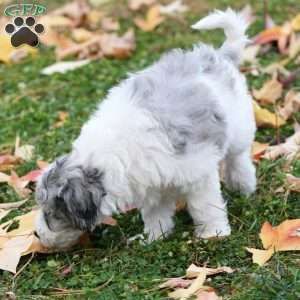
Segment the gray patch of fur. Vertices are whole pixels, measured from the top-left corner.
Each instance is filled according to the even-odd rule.
[[[58,231],[68,226],[84,230],[92,230],[96,224],[101,200],[106,195],[102,183],[102,174],[96,169],[84,169],[80,166],[74,166],[69,164],[67,155],[57,160],[49,170],[45,172],[37,188],[36,197],[37,201],[41,206],[44,213],[44,216],[50,230]]]
[[[213,91],[203,83],[196,83],[195,79],[202,73],[218,72],[220,79],[223,75],[228,82],[228,86],[232,88],[232,78],[223,70],[215,51],[211,48],[206,46],[196,47],[193,51],[185,52],[181,50],[174,50],[163,56],[155,65],[136,75],[133,82],[134,88],[134,96],[139,99],[139,105],[150,112],[152,116],[158,120],[162,128],[169,138],[174,148],[175,154],[183,154],[194,146],[204,142],[210,142],[223,149],[226,139],[226,121],[222,111],[218,106]]]

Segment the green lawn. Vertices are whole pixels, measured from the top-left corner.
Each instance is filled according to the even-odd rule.
[[[259,185],[256,194],[248,199],[224,189],[224,195],[228,201],[230,218],[233,231],[231,236],[223,240],[198,241],[193,239],[193,226],[190,217],[183,211],[176,216],[176,232],[169,238],[144,247],[137,241],[127,245],[128,238],[142,232],[143,225],[139,213],[133,212],[118,217],[119,225],[115,227],[104,226],[92,235],[92,244],[89,249],[75,249],[66,253],[47,255],[37,255],[17,278],[7,272],[0,272],[0,294],[12,290],[21,300],[32,299],[57,299],[51,294],[54,288],[79,289],[84,294],[65,296],[61,299],[97,299],[110,300],[167,299],[167,293],[155,289],[163,278],[182,276],[190,263],[213,266],[224,265],[238,269],[234,274],[215,276],[210,284],[226,299],[239,300],[295,300],[300,298],[300,255],[292,252],[276,254],[265,267],[259,267],[253,264],[250,255],[245,251],[246,246],[261,247],[258,236],[262,223],[267,220],[275,225],[288,218],[300,218],[300,197],[292,193],[286,200],[283,194],[276,194],[275,190],[282,185],[284,179],[283,160],[272,162],[261,162],[257,171]],[[69,150],[72,142],[78,134],[81,127],[95,108],[99,100],[103,99],[108,89],[125,77],[127,73],[146,67],[158,58],[165,51],[174,47],[190,48],[198,40],[219,44],[222,40],[222,34],[192,32],[189,26],[212,8],[223,8],[227,6],[240,7],[249,1],[218,0],[189,0],[193,8],[183,21],[168,19],[153,33],[146,33],[136,30],[137,38],[137,50],[131,58],[125,61],[104,59],[64,75],[40,76],[40,70],[53,63],[55,59],[53,51],[42,48],[39,55],[16,65],[0,65],[0,149],[14,144],[16,135],[20,135],[22,142],[35,145],[37,154],[33,161],[22,165],[17,171],[21,175],[34,168],[36,159],[51,161]],[[281,22],[300,12],[300,0],[270,0],[270,11],[276,21]],[[0,185],[0,202],[17,201],[18,197],[7,185]],[[53,128],[59,110],[70,112],[70,118],[62,128]],[[267,129],[258,131],[258,140],[263,141],[274,142],[276,134],[274,130]],[[249,31],[252,35],[262,29],[262,21],[260,17]],[[280,129],[280,136],[284,138],[291,133],[292,123]],[[121,18],[122,32],[132,25],[131,18]],[[275,52],[266,55],[261,60],[266,64],[277,59]],[[255,6],[258,16],[262,16],[262,1],[250,1]],[[261,86],[262,78],[249,78],[249,86]],[[72,272],[64,278],[61,274],[61,269],[73,264]],[[294,163],[294,175],[300,175],[300,161]],[[30,210],[34,203],[33,196],[32,201],[20,213]],[[30,257],[26,257],[21,260],[20,268]],[[111,279],[102,289],[95,289]],[[121,10],[115,8],[115,15]],[[299,86],[300,80],[294,83]]]

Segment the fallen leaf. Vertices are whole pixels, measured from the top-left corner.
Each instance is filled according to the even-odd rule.
[[[91,10],[91,8],[85,0],[75,0],[71,2],[70,2],[59,8],[55,10],[50,13],[51,16],[64,16],[72,20],[74,25],[74,27],[78,27],[83,24],[87,16]]]
[[[153,6],[148,9],[145,19],[138,18],[134,18],[134,23],[135,23],[137,27],[146,32],[149,32],[154,30],[158,25],[164,21],[164,17],[161,16],[160,11],[160,7],[159,5],[155,5]]]
[[[32,253],[50,253],[55,252],[55,249],[48,249],[43,246],[39,240],[34,234],[36,217],[40,210],[35,209],[25,214],[16,217],[0,225],[0,269],[9,271],[16,274],[16,269],[18,264],[21,257],[22,256]],[[18,228],[9,231],[10,225],[18,221]],[[78,242],[80,243],[84,243],[87,241],[87,237],[84,234]]]
[[[260,238],[262,242],[263,246],[266,250],[255,249],[251,248],[246,249],[253,254],[253,261],[261,266],[265,264],[272,256],[275,252],[284,251],[295,251],[300,250],[300,219],[296,219],[292,220],[287,220],[283,222],[279,225],[273,228],[269,222],[265,222],[262,227],[260,234]]]
[[[51,75],[57,73],[61,73],[63,74],[68,72],[79,68],[91,62],[88,59],[86,60],[77,61],[59,62],[54,64],[43,69],[42,68],[41,74],[46,75]]]
[[[116,21],[109,17],[106,17],[101,20],[101,26],[104,31],[116,31],[120,29],[120,25],[118,21]]]
[[[187,270],[186,273],[186,277],[189,278],[193,278],[197,277],[200,273],[204,273],[208,275],[207,276],[213,275],[221,273],[233,273],[234,271],[232,268],[228,267],[211,268],[203,267],[199,267],[193,264],[191,264]]]
[[[263,104],[273,104],[280,98],[281,98],[283,91],[283,87],[281,83],[276,79],[277,75],[273,75],[273,78],[264,83],[263,87],[259,90],[253,90],[253,95],[257,101],[258,101]]]
[[[8,215],[12,210],[13,209],[1,209],[0,207],[0,222],[1,220],[2,219]]]
[[[272,42],[277,42],[278,48],[281,54],[284,54],[288,52],[288,44],[290,35],[292,32],[292,28],[290,24],[291,23],[287,23],[282,26],[275,26],[271,28],[265,30],[258,34],[254,39],[254,43],[256,44],[263,45]]]
[[[17,48],[13,47],[10,40],[10,36],[7,34],[0,34],[0,46],[1,44],[0,51],[0,61],[6,63],[11,63],[18,62],[27,56],[37,54],[38,50],[35,48],[31,47],[27,45],[23,45]]]
[[[282,156],[286,158],[289,161],[293,160],[298,154],[300,151],[300,130],[299,130],[295,132],[295,134],[288,138],[284,143],[277,145],[268,147],[266,150],[265,155],[264,153],[263,158],[271,160],[274,160]]]
[[[200,273],[199,274],[197,277],[187,289],[180,288],[168,294],[168,295],[170,298],[183,300],[188,299],[192,296],[203,287],[205,281],[207,276],[206,272],[205,271]]]
[[[215,292],[216,291],[208,291],[202,290],[196,293],[196,300],[221,300],[223,299],[219,297]]]
[[[289,190],[291,191],[300,193],[300,178],[298,177],[296,177],[290,174],[287,174],[286,177],[286,185],[288,189]]]
[[[299,54],[300,50],[300,37],[294,33],[291,36],[290,41],[288,53],[290,59],[293,59]]]
[[[106,57],[122,58],[126,58],[130,56],[133,50],[135,50],[136,45],[135,44],[135,38],[134,31],[130,29],[124,35],[120,37],[115,34],[106,34],[102,35],[100,41],[101,49]]]
[[[149,6],[157,2],[155,1],[157,0],[129,0],[129,6],[128,4],[129,9],[133,10],[134,11],[139,10],[142,6],[146,5],[144,6]]]
[[[7,180],[8,185],[10,185],[21,198],[25,198],[32,192],[31,190],[26,188],[29,183],[29,181],[27,180],[21,180],[23,179],[19,177],[16,172],[12,171],[8,181]]]
[[[31,161],[33,156],[35,147],[32,145],[22,145],[24,146],[19,146],[15,148],[15,152],[14,155],[19,158],[25,161]]]
[[[268,110],[263,108],[255,101],[253,101],[254,112],[255,112],[256,123],[258,127],[267,127],[269,126],[274,128],[278,128],[286,123],[286,121],[282,118],[276,114],[271,112]]]
[[[21,159],[20,158],[10,154],[3,154],[5,155],[0,155],[0,171],[9,171],[15,168],[21,161]]]
[[[189,10],[188,6],[183,4],[183,0],[176,0],[166,5],[160,5],[160,13],[164,15],[168,15],[172,16],[184,13],[185,12]]]
[[[278,110],[279,115],[285,120],[288,120],[292,115],[300,110],[300,93],[293,90],[291,90],[286,94],[283,105]]]
[[[49,163],[45,161],[39,160],[38,159],[36,163],[40,170],[41,168],[42,170],[48,167],[49,165]]]
[[[247,63],[256,64],[257,62],[257,56],[261,48],[261,46],[259,45],[249,45],[251,46],[247,46],[242,53],[241,63]]]
[[[256,141],[255,140],[252,146],[252,157],[254,161],[259,161],[263,156],[263,155],[269,146],[269,144],[265,143],[260,143]]]
[[[180,288],[186,288],[190,286],[193,281],[194,280],[179,278],[171,278],[159,286],[160,289],[171,288],[171,289]]]
[[[15,202],[1,203],[0,204],[0,209],[13,209],[18,208],[20,207],[28,201],[27,199],[24,200]]]
[[[298,15],[293,18],[291,22],[291,26],[294,31],[299,31],[300,29],[300,12]]]
[[[35,170],[31,171],[25,175],[21,177],[21,180],[24,181],[33,182],[37,182],[39,177],[42,175],[43,171],[42,169],[37,169],[39,170]]]
[[[82,43],[87,41],[91,39],[93,37],[94,33],[86,29],[82,28],[74,28],[76,29],[72,30],[72,37],[74,41],[78,43]]]
[[[123,36],[119,36],[114,33],[108,34],[108,33],[96,35],[90,40],[82,44],[76,45],[63,50],[58,53],[58,57],[61,59],[73,55],[77,56],[81,59],[85,59],[87,58],[92,59],[96,59],[100,58],[104,56],[118,58],[125,58],[129,57],[136,46],[135,43],[135,36],[133,31],[129,29]]]

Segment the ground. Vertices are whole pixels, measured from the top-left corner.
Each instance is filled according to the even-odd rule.
[[[12,291],[21,299],[57,299],[52,294],[54,288],[78,290],[83,294],[63,296],[63,299],[105,299],[110,300],[167,299],[167,294],[157,289],[158,284],[165,278],[182,276],[190,263],[213,266],[228,266],[238,269],[234,274],[215,276],[210,284],[226,299],[239,300],[294,300],[300,298],[300,263],[299,254],[293,252],[276,254],[264,268],[253,264],[250,255],[245,251],[246,246],[261,248],[258,236],[262,223],[267,220],[275,225],[288,218],[297,218],[300,214],[299,196],[291,194],[286,198],[274,191],[283,184],[282,159],[275,162],[261,162],[257,170],[258,190],[250,199],[223,189],[224,195],[228,201],[232,235],[224,240],[193,240],[193,226],[190,218],[185,211],[176,215],[176,231],[167,240],[155,242],[147,246],[134,242],[128,245],[126,239],[141,232],[143,227],[140,215],[136,211],[118,217],[119,226],[115,227],[104,226],[92,235],[92,245],[87,249],[78,248],[69,252],[50,255],[36,255],[32,261],[16,279],[8,272],[0,273],[0,292]],[[137,50],[131,58],[123,61],[104,59],[90,64],[79,70],[62,75],[54,75],[47,77],[39,75],[40,70],[54,62],[55,58],[52,50],[42,49],[38,56],[26,59],[23,63],[12,65],[0,65],[0,105],[0,148],[13,145],[16,135],[20,135],[21,140],[36,147],[36,156],[32,162],[23,165],[17,170],[20,175],[35,168],[35,159],[51,160],[69,150],[73,139],[77,136],[81,127],[99,102],[103,99],[108,89],[125,77],[127,72],[138,70],[152,63],[164,52],[174,47],[190,48],[198,40],[219,44],[222,39],[222,34],[192,32],[189,26],[212,8],[223,8],[227,6],[241,7],[249,1],[234,0],[210,1],[191,0],[192,10],[182,21],[170,20],[161,25],[154,33],[144,33],[137,30]],[[276,21],[281,22],[300,12],[299,0],[270,0],[270,12]],[[0,202],[17,201],[18,198],[11,188],[0,185]],[[58,111],[68,111],[71,117],[62,128],[53,128]],[[274,142],[277,132],[270,130],[258,130],[257,139],[263,141]],[[130,16],[124,15],[121,21],[123,31],[133,25]],[[263,25],[260,18],[248,31],[252,35],[261,30]],[[259,16],[263,14],[262,1],[250,1]],[[250,88],[261,86],[262,78],[248,78]],[[277,59],[275,51],[262,58],[262,63],[266,64]],[[282,139],[292,132],[290,124],[281,129],[279,134]],[[73,265],[71,273],[64,278],[61,274],[61,270],[68,265]],[[300,175],[300,163],[294,165],[294,175]],[[32,196],[32,200],[22,211],[30,210],[34,202]],[[21,266],[25,264],[29,257],[21,259]],[[114,10],[116,15],[121,12],[122,8]],[[300,84],[299,79],[294,85]]]

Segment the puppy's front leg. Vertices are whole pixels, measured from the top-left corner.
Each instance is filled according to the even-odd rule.
[[[141,210],[142,216],[144,223],[144,232],[148,238],[148,242],[151,242],[160,238],[163,238],[167,236],[172,232],[174,225],[172,218],[175,212],[176,207],[174,199],[162,198],[160,191],[154,190],[150,190],[147,195],[144,205]]]
[[[218,171],[213,171],[203,179],[203,181],[192,185],[188,192],[187,203],[189,212],[193,219],[196,227],[195,232],[196,236],[200,238],[220,237],[230,235],[231,229],[228,221],[226,205],[222,197],[219,179]]]

